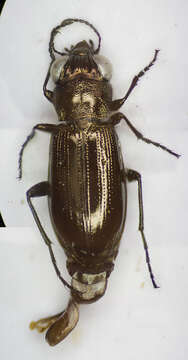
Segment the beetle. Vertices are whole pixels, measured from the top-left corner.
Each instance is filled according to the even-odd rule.
[[[152,61],[134,77],[124,97],[116,100],[112,100],[112,89],[110,82],[112,71],[110,62],[104,57],[99,55],[101,36],[94,26],[87,21],[80,19],[66,19],[52,30],[49,45],[49,50],[51,61],[43,87],[45,97],[54,105],[60,125],[40,123],[35,126],[22,146],[19,156],[19,178],[22,178],[22,155],[27,144],[34,136],[37,129],[51,134],[50,156],[49,163],[49,179],[33,186],[27,192],[27,200],[35,221],[49,250],[52,262],[57,275],[65,286],[70,289],[71,296],[66,309],[59,314],[30,323],[30,329],[36,329],[41,332],[47,329],[46,340],[52,346],[60,342],[71,332],[78,322],[79,316],[78,304],[83,303],[91,303],[104,296],[109,276],[113,269],[125,223],[127,203],[127,196],[126,181],[136,181],[138,186],[139,214],[139,229],[143,243],[150,277],[154,288],[158,288],[152,271],[144,229],[142,190],[142,182],[141,175],[133,169],[127,169],[124,165],[115,127],[123,118],[136,137],[149,144],[153,144],[178,158],[179,155],[161,144],[144,137],[132,124],[124,114],[118,111],[125,102],[140,79],[154,64],[160,51],[156,49]],[[71,278],[71,285],[63,278],[59,270],[52,248],[52,244],[41,223],[32,201],[33,197],[48,196],[49,208],[52,224],[58,240],[63,248],[67,257],[66,265]],[[60,30],[75,22],[82,23],[90,27],[98,37],[98,46],[95,50],[93,41],[82,41],[63,52],[58,51],[55,46],[55,39]],[[47,87],[50,77],[56,86],[50,91]]]

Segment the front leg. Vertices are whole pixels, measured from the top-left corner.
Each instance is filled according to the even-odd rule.
[[[48,90],[47,87],[48,82],[50,77],[50,72],[51,66],[53,62],[52,60],[51,62],[46,76],[43,87],[43,92],[46,98],[51,102],[53,102],[53,91]]]
[[[139,79],[153,66],[157,58],[157,53],[158,55],[159,50],[155,50],[155,53],[153,58],[151,62],[133,78],[132,82],[126,94],[123,98],[112,101],[109,105],[110,111],[116,111],[122,106],[129,96],[137,84]]]

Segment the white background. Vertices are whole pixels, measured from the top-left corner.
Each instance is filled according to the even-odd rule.
[[[1,229],[0,278],[1,298],[0,357],[4,360],[11,359],[75,359],[107,359],[150,360],[185,360],[188,356],[187,334],[188,330],[188,296],[187,263],[188,252],[187,209],[187,172],[188,88],[187,81],[188,77],[187,24],[188,5],[186,0],[161,0],[93,1],[79,0],[75,1],[49,0],[32,1],[24,0],[8,0],[1,17],[0,28],[0,117],[0,170],[0,209],[7,228]],[[161,50],[156,64],[141,80],[122,110],[133,124],[145,135],[183,155],[179,160],[152,146],[139,142],[123,122],[117,127],[126,166],[142,173],[145,219],[145,233],[150,249],[150,254],[156,279],[160,286],[158,290],[153,289],[148,275],[140,236],[138,232],[138,209],[136,184],[128,184],[128,210],[126,226],[115,268],[111,276],[105,296],[95,304],[81,307],[79,325],[58,347],[50,348],[44,340],[44,336],[28,329],[29,321],[60,311],[66,306],[69,295],[57,279],[49,259],[48,252],[35,225],[25,199],[25,191],[33,185],[47,179],[49,135],[39,132],[27,147],[24,156],[23,182],[17,182],[17,163],[19,149],[33,126],[41,122],[56,123],[57,119],[53,106],[43,97],[42,88],[49,63],[48,44],[51,29],[64,19],[74,17],[83,18],[90,22],[100,31],[102,38],[101,54],[107,56],[113,64],[113,79],[114,98],[123,97],[134,75],[150,62],[156,48]],[[96,42],[95,36],[85,25],[75,24],[64,30],[61,39],[63,47],[91,38]],[[70,281],[65,268],[65,257],[55,240],[49,221],[46,199],[36,199],[36,203],[43,223],[55,243],[56,254],[64,275]]]

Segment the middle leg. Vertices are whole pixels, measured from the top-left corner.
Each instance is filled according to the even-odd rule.
[[[118,112],[114,114],[109,118],[109,123],[115,126],[116,125],[122,120],[123,118],[129,127],[133,132],[139,141],[140,140],[141,140],[148,144],[151,144],[162,149],[162,150],[166,151],[172,155],[178,158],[181,156],[160,143],[153,141],[150,139],[143,136],[142,133],[137,130],[123,113],[119,112]]]

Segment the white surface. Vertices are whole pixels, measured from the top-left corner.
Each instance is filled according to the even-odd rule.
[[[8,1],[1,17],[0,30],[1,55],[0,60],[0,84],[1,88],[0,105],[1,120],[0,125],[0,165],[1,171],[0,184],[1,194],[0,209],[6,224],[13,228],[1,229],[1,299],[2,319],[0,332],[2,359],[61,358],[103,359],[126,358],[131,360],[144,359],[184,360],[188,358],[187,339],[187,258],[188,254],[187,241],[188,236],[187,225],[187,131],[188,55],[186,46],[188,5],[186,1],[170,0],[126,1],[110,2],[105,0],[90,2],[85,0],[65,2],[57,0],[42,0],[35,2],[21,0],[17,2]],[[142,173],[145,219],[145,232],[150,248],[155,275],[162,288],[154,292],[149,281],[140,237],[137,231],[138,221],[137,191],[136,184],[129,185],[129,196],[127,224],[115,270],[111,276],[107,293],[98,303],[82,307],[80,323],[75,331],[57,348],[49,348],[41,335],[29,332],[27,327],[30,320],[61,310],[68,300],[68,293],[62,288],[54,273],[45,247],[36,229],[24,195],[29,187],[47,178],[49,136],[39,132],[29,145],[24,155],[24,170],[22,183],[16,181],[18,150],[33,126],[41,122],[56,123],[56,113],[43,96],[42,87],[49,63],[48,44],[51,29],[64,19],[76,16],[90,21],[102,34],[101,54],[108,57],[113,65],[112,83],[114,90],[114,98],[123,97],[134,75],[149,63],[156,48],[161,49],[157,63],[141,80],[122,110],[137,128],[146,136],[158,141],[183,155],[179,160],[152,146],[138,142],[124,124],[117,126],[127,167],[137,170]],[[96,43],[94,35],[84,26],[78,24],[66,29],[62,36],[62,45],[68,47],[80,40],[92,38]],[[48,229],[49,225],[46,199],[36,201],[44,225]],[[144,281],[145,287],[140,287]]]

